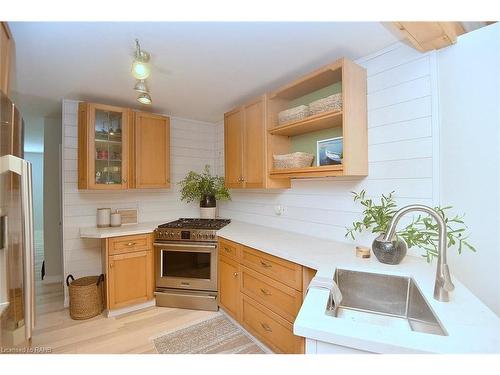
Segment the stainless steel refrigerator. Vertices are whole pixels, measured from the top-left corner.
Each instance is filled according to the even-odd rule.
[[[29,345],[34,325],[35,307],[33,223],[31,169],[31,164],[23,158],[23,121],[19,111],[9,98],[0,91],[0,321],[1,325],[0,334],[0,347],[5,354],[6,348]]]

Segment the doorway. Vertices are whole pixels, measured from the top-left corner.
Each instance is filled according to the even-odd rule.
[[[24,158],[32,163],[34,236],[35,254],[35,287],[37,315],[60,309],[63,304],[62,250],[61,244],[60,215],[61,200],[60,165],[61,116],[48,117],[24,116]]]

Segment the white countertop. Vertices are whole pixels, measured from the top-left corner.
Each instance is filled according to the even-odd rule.
[[[449,336],[441,336],[350,321],[345,319],[339,319],[325,314],[329,292],[323,289],[311,288],[306,297],[294,324],[294,333],[309,338],[362,350],[383,353],[482,353],[491,352],[500,353],[500,319],[452,275],[455,289],[450,295],[450,302],[437,302],[433,297],[436,263],[429,264],[422,258],[406,256],[399,265],[388,265],[378,262],[374,255],[369,259],[356,258],[354,246],[347,243],[337,242],[261,226],[235,221],[217,232],[219,236],[317,270],[319,275],[332,278],[336,268],[340,268],[413,277],[429,304],[436,314],[447,332]]]
[[[80,238],[94,238],[99,239],[113,237],[132,235],[148,233],[152,233],[155,228],[160,224],[161,224],[166,222],[170,220],[160,221],[162,222],[148,222],[136,224],[128,224],[117,227],[98,228],[96,227],[84,227],[80,228]]]

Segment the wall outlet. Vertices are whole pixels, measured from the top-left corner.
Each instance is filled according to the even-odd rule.
[[[285,207],[279,204],[274,206],[274,211],[277,216],[279,216],[283,215],[285,211]]]

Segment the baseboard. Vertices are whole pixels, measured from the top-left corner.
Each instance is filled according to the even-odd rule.
[[[140,304],[129,306],[120,309],[112,310],[106,310],[105,315],[105,316],[109,318],[114,317],[128,313],[140,310],[151,307],[156,305],[156,303],[155,299],[153,299]]]
[[[45,275],[44,279],[42,281],[43,284],[48,284],[52,283],[61,282],[63,281],[63,276],[61,275]]]
[[[228,319],[245,333],[250,339],[266,353],[269,354],[277,354],[274,352],[256,338],[249,332],[238,322],[232,317],[223,309],[219,306],[219,311]]]

